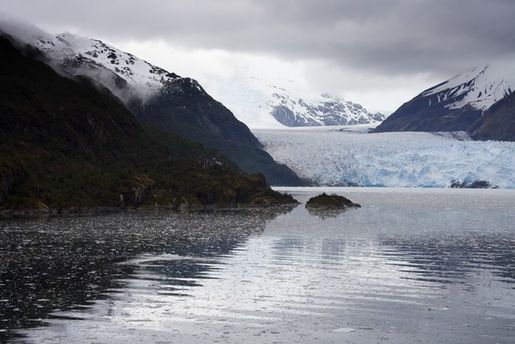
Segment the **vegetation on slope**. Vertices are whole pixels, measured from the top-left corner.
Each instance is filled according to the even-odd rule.
[[[147,123],[157,126],[164,131],[175,134],[221,152],[226,157],[244,171],[248,173],[262,173],[272,185],[305,185],[306,181],[302,180],[288,166],[277,163],[263,148],[261,144],[246,125],[236,119],[230,110],[207,94],[197,82],[188,78],[179,78],[166,85],[160,92],[143,103],[139,102],[132,102],[130,108],[139,120],[143,123]]]
[[[7,37],[0,40],[0,140],[0,208],[7,209],[32,208],[48,208],[59,209],[87,207],[136,207],[142,205],[164,205],[176,208],[186,206],[292,203],[294,199],[279,194],[269,189],[262,175],[245,175],[221,156],[198,145],[171,134],[165,134],[154,128],[143,128],[121,102],[106,90],[84,78],[71,79],[60,76],[39,60],[39,52],[26,47],[16,48]]]

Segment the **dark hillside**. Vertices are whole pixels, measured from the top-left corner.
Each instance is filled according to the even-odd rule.
[[[118,99],[86,78],[64,78],[38,60],[40,56],[36,50],[14,47],[10,40],[4,37],[0,41],[0,209],[23,208],[69,208],[109,206],[118,207],[160,204],[175,207],[182,205],[211,205],[286,202],[291,201],[268,189],[262,176],[244,174],[220,156],[182,138],[153,129],[144,129]]]

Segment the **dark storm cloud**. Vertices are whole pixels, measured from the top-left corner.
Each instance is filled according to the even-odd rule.
[[[193,48],[218,48],[234,51],[270,53],[293,59],[324,59],[334,64],[383,73],[415,73],[420,72],[445,73],[458,70],[480,62],[511,58],[515,53],[515,1],[507,0],[277,0],[170,0],[166,1],[150,0],[143,1],[101,0],[75,1],[66,0],[44,1],[39,0],[7,1],[0,0],[2,10],[45,27],[76,27],[80,32],[116,40],[128,39],[141,40],[158,38]]]

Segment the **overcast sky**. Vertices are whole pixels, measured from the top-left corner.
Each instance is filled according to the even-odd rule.
[[[61,0],[0,0],[0,10],[36,25],[49,32],[56,33],[66,31],[102,39],[176,73],[201,79],[210,73],[225,74],[256,74],[272,78],[278,77],[295,80],[316,92],[329,92],[361,103],[372,110],[393,110],[422,90],[476,64],[515,61],[515,1],[511,0],[194,0],[93,0],[83,1]]]

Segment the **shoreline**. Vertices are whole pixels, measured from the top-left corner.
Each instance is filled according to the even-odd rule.
[[[77,217],[83,217],[123,213],[127,214],[132,213],[171,213],[175,214],[217,211],[258,211],[263,212],[270,211],[279,212],[287,212],[293,209],[301,203],[297,201],[296,203],[287,204],[265,205],[248,205],[244,204],[238,205],[213,205],[198,207],[200,206],[184,206],[179,208],[166,206],[143,206],[135,208],[131,207],[127,208],[117,207],[74,207],[57,209],[55,208],[49,208],[37,209],[33,208],[11,209],[0,210],[0,221],[19,220],[30,220],[56,218]]]

